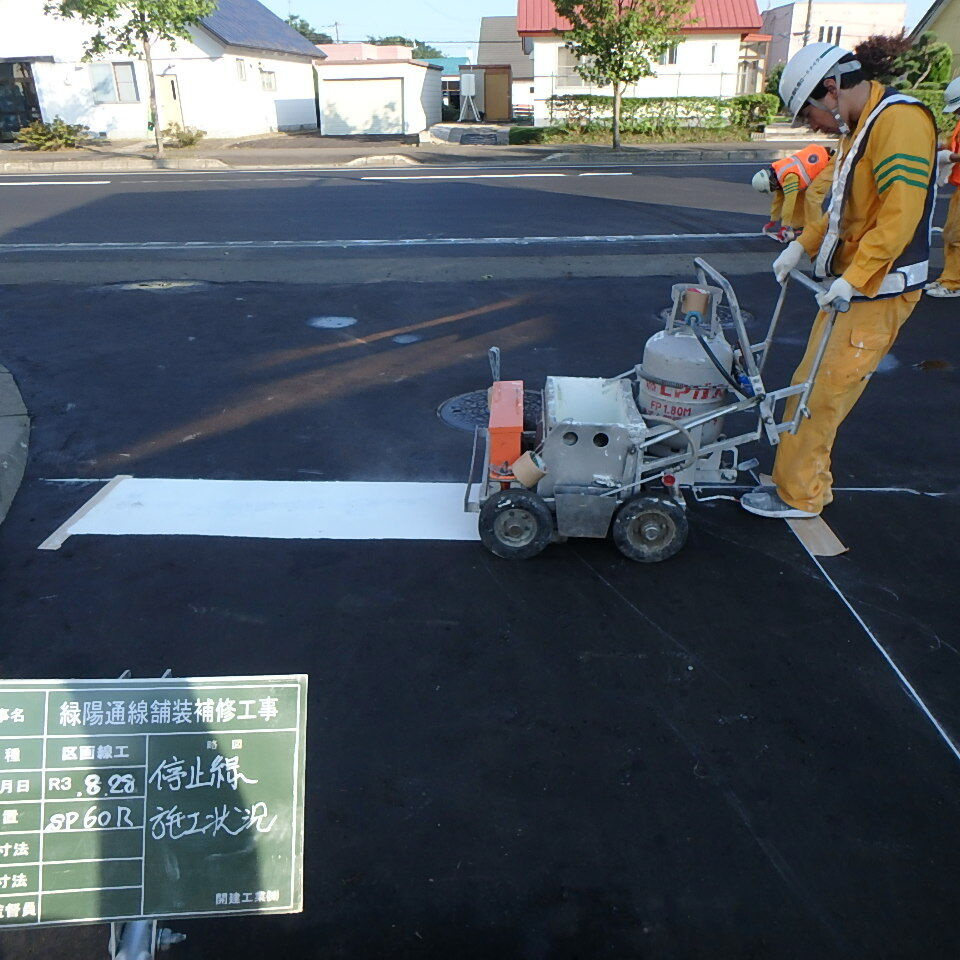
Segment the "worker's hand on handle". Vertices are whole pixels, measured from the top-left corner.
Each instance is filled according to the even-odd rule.
[[[792,227],[788,226],[782,226],[775,236],[781,243],[788,243],[796,239],[796,233]]]
[[[847,281],[841,277],[833,281],[829,288],[815,296],[818,304],[823,309],[831,308],[842,312],[846,310],[852,297],[862,295]]]
[[[792,270],[797,268],[805,252],[803,247],[797,240],[793,240],[776,259],[773,264],[773,271],[778,283],[783,284]]]
[[[766,223],[762,229],[762,233],[767,236],[776,237],[778,232],[777,221],[771,220]]]

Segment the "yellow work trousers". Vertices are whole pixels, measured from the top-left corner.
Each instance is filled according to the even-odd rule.
[[[951,290],[960,289],[960,188],[957,188],[952,196],[943,230],[944,262],[944,267],[938,281],[945,288]]]
[[[870,376],[892,346],[902,325],[909,317],[921,295],[915,291],[898,297],[852,304],[849,312],[838,314],[816,381],[807,403],[811,416],[802,421],[796,434],[782,434],[772,475],[780,497],[795,508],[817,513],[832,499],[831,451],[838,428],[861,395]],[[813,325],[804,356],[792,379],[794,385],[807,379],[828,314],[820,310]],[[786,403],[785,418],[791,419],[799,398],[791,397]]]

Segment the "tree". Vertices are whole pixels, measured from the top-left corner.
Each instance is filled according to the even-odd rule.
[[[68,19],[76,18],[95,27],[97,31],[84,46],[84,61],[113,51],[133,56],[142,55],[146,63],[149,84],[150,118],[154,133],[158,159],[164,156],[151,49],[158,40],[168,41],[175,50],[177,39],[191,39],[189,27],[212,13],[216,7],[216,0],[60,0],[45,4],[45,13]]]
[[[764,85],[764,92],[777,96],[779,99],[779,84],[785,67],[785,63],[778,63],[770,69]],[[780,102],[782,107],[782,99]]]
[[[444,56],[441,50],[430,45],[425,41],[410,39],[399,35],[376,38],[368,35],[367,42],[376,45],[395,45],[413,47],[413,59],[425,59],[440,58]]]
[[[897,35],[873,35],[860,42],[854,49],[854,55],[860,63],[866,77],[888,85],[901,74],[898,64],[905,53],[910,49],[911,44],[902,31]]]
[[[914,88],[923,83],[932,83],[945,84],[950,81],[952,73],[952,50],[946,43],[938,41],[933,33],[925,32],[902,54],[897,63],[899,78],[910,88]]]
[[[654,74],[656,61],[680,40],[680,29],[688,23],[692,0],[553,0],[556,11],[573,25],[571,31],[559,31],[566,41],[566,45],[579,60],[577,71],[582,78],[599,85],[613,85],[613,150],[620,149],[620,124],[621,104],[624,86]]]
[[[332,37],[325,33],[316,31],[308,21],[295,14],[290,14],[284,21],[313,44],[326,44],[334,42]]]

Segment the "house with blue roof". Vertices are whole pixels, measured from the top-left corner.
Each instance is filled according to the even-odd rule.
[[[317,129],[319,117],[314,64],[325,59],[322,52],[257,0],[220,0],[216,10],[190,30],[191,38],[172,45],[161,41],[151,48],[161,130],[173,125],[203,129],[209,137],[239,137],[286,130]],[[70,123],[83,123],[96,134],[118,139],[149,139],[149,80],[144,59],[117,54],[83,63],[83,45],[96,30],[80,21],[59,19],[44,12],[44,0],[0,0],[0,132],[9,134],[36,119],[51,120],[57,115]]]

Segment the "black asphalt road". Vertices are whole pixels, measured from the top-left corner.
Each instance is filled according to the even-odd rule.
[[[0,534],[0,669],[5,677],[155,675],[169,666],[179,675],[302,671],[310,675],[305,913],[297,917],[176,922],[190,937],[171,957],[681,958],[955,958],[960,950],[956,875],[960,852],[960,760],[909,695],[876,644],[886,649],[955,743],[960,741],[960,643],[956,628],[958,461],[952,417],[960,401],[957,313],[951,303],[924,300],[841,434],[834,469],[840,491],[826,517],[851,552],[816,566],[783,523],[752,518],[727,501],[691,506],[691,540],[678,558],[650,567],[630,564],[607,542],[569,542],[521,565],[494,559],[479,544],[74,537],[53,554],[35,547],[100,486],[50,482],[116,475],[282,479],[461,480],[466,472],[471,438],[440,423],[434,410],[443,399],[487,384],[486,347],[501,344],[505,375],[536,385],[546,374],[611,375],[636,362],[678,275],[660,277],[408,284],[204,284],[157,293],[99,284],[5,286],[0,311],[0,354],[20,383],[35,422],[28,477]],[[3,960],[102,949],[103,928],[0,936]],[[769,379],[782,383],[800,353],[812,310],[800,295],[789,306]],[[735,285],[758,330],[774,304],[767,252]],[[551,205],[612,203],[539,191],[523,200],[552,217]],[[298,196],[348,197],[368,188],[349,182],[336,189],[296,187]],[[357,325],[338,331],[309,326],[316,315],[355,316]],[[453,224],[451,211],[412,205],[411,215]],[[514,189],[483,188],[482,196],[514,202]],[[73,237],[103,228],[79,224],[61,211]],[[216,230],[240,223],[233,210],[221,210]],[[480,232],[471,207],[458,228]],[[694,213],[661,207],[678,221]],[[401,330],[422,339],[397,344]]]
[[[241,172],[114,174],[0,177],[0,243],[184,241],[539,236],[659,233],[743,232],[757,230],[770,205],[748,185],[755,165],[732,164],[708,166],[675,163],[622,168],[504,167],[366,169],[345,171],[276,173],[269,171]]]

